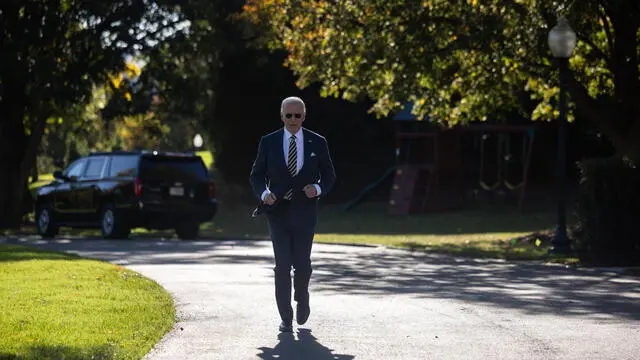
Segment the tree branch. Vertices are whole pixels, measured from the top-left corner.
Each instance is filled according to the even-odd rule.
[[[579,113],[594,126],[599,129],[617,145],[624,144],[624,140],[623,135],[616,121],[616,114],[615,107],[607,104],[602,100],[595,99],[589,95],[587,88],[576,79],[571,70],[569,70],[571,75],[567,77],[567,86],[572,99],[577,104],[576,108]]]
[[[598,10],[598,15],[602,22],[607,39],[609,49],[613,49],[615,44],[611,30],[611,25],[608,18],[606,6],[601,3],[599,4],[603,7]]]
[[[523,62],[519,65],[519,69],[530,75],[534,77],[544,78],[548,78],[548,74],[553,68],[550,66],[535,63],[527,64]]]
[[[610,57],[602,50],[592,41],[585,36],[579,36],[579,39],[584,42],[591,47],[596,56],[604,60],[608,67],[611,68],[612,66]]]
[[[523,4],[516,2],[513,0],[502,0],[502,4],[506,4],[508,6],[512,8],[522,17],[528,16],[529,12],[527,8]]]
[[[135,39],[138,41],[146,40],[150,37],[153,37],[161,32],[170,28],[184,21],[184,19],[178,19],[151,32],[145,32],[143,36]]]

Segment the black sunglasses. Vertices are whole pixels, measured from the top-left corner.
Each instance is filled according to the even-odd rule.
[[[295,116],[296,119],[300,119],[302,116],[302,114],[298,113],[293,114],[289,113],[285,114],[285,116],[288,120],[289,119],[293,116]]]

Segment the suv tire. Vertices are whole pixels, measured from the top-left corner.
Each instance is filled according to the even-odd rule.
[[[130,235],[130,230],[124,222],[124,218],[118,213],[113,205],[108,204],[103,207],[100,219],[100,227],[101,233],[103,238],[108,239],[113,239],[126,238]]]
[[[178,225],[175,229],[177,237],[182,240],[194,240],[198,238],[200,227],[200,223],[190,223],[189,222],[182,224]]]
[[[37,233],[43,238],[53,238],[57,235],[59,231],[59,227],[56,225],[52,210],[50,205],[46,204],[42,204],[37,207],[35,220]]]

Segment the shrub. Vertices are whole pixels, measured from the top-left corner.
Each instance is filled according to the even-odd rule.
[[[581,176],[577,200],[577,213],[580,230],[575,243],[575,249],[583,261],[596,265],[640,265],[640,226],[635,225],[640,218],[640,169],[628,160],[617,158],[595,158],[582,161],[579,165]]]

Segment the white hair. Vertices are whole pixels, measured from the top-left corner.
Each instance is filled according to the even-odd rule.
[[[301,105],[303,110],[303,114],[306,114],[306,107],[304,102],[301,98],[293,96],[284,99],[281,104],[281,114],[284,113],[284,106],[290,103],[297,103]]]

